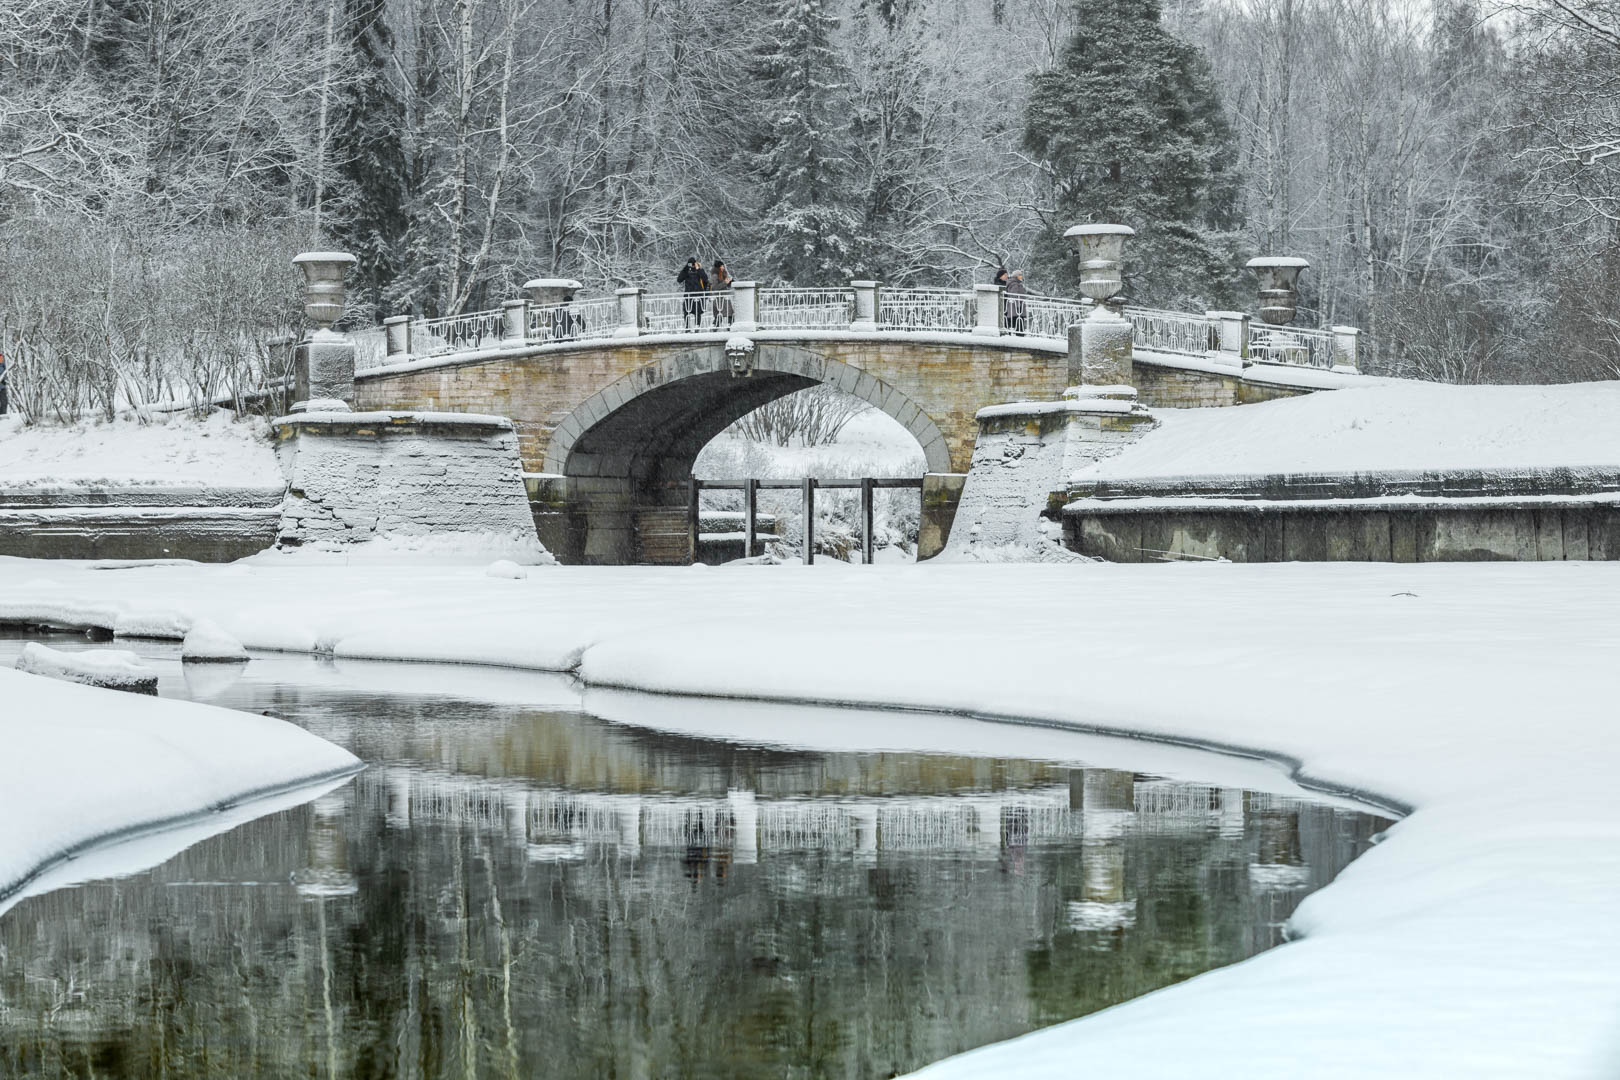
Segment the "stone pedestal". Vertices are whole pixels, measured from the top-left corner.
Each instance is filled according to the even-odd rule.
[[[644,290],[634,287],[618,288],[615,293],[618,304],[618,325],[614,331],[613,337],[635,337],[639,335],[641,326],[641,304]]]
[[[739,333],[752,333],[758,329],[758,297],[757,282],[734,280],[732,284],[734,311],[734,321],[732,329]]]
[[[1069,381],[1071,385],[1116,386],[1133,384],[1133,328],[1129,320],[1112,312],[1105,305],[1099,304],[1082,322],[1069,328]]]
[[[297,401],[290,407],[294,413],[315,412],[347,412],[354,399],[355,352],[353,343],[343,335],[327,329],[311,331],[309,338],[299,346],[298,369],[295,374]]]
[[[1331,327],[1334,338],[1333,361],[1333,370],[1345,373],[1359,373],[1359,329],[1351,326],[1336,326]]]
[[[1247,357],[1250,335],[1250,317],[1247,313],[1232,311],[1206,311],[1206,319],[1210,322],[1212,345],[1218,361],[1240,369]]]
[[[386,354],[391,357],[407,358],[410,353],[410,326],[413,316],[401,315],[388,318],[384,320]]]
[[[463,414],[343,411],[302,413],[274,420],[278,461],[288,485],[276,542],[281,549],[312,544],[344,545],[386,538],[417,540],[431,537],[433,545],[456,549],[459,537],[478,537],[486,548],[496,543],[510,547],[509,557],[548,561],[538,541],[523,481],[514,426],[504,417]]]
[[[850,330],[856,332],[869,332],[877,330],[878,306],[878,282],[869,280],[853,280],[851,284],[854,296],[854,312]]]
[[[1080,468],[1115,454],[1157,424],[1150,411],[1135,402],[1136,391],[1130,386],[1072,387],[1061,401],[1009,403],[980,410],[977,415],[979,429],[966,482],[945,552],[947,558],[985,558],[1001,561],[1068,557],[1058,542],[1062,527],[1053,519],[1067,497],[1068,478]]]
[[[520,344],[526,339],[528,331],[529,313],[529,300],[507,300],[501,304],[502,318],[502,336],[503,344]]]
[[[975,318],[972,333],[977,335],[992,336],[1000,336],[1002,332],[1003,295],[1004,291],[1001,286],[990,284],[977,284],[975,288]]]

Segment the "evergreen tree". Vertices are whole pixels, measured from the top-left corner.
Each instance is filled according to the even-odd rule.
[[[773,0],[772,16],[753,66],[764,125],[755,135],[750,155],[766,191],[760,250],[765,264],[788,283],[823,284],[851,276],[857,217],[849,205],[849,126],[839,102],[844,66],[832,40],[838,24],[823,0]]]
[[[1159,0],[1092,0],[1055,69],[1035,76],[1025,118],[1025,146],[1039,157],[1055,211],[1035,249],[1044,265],[1063,268],[1054,277],[1068,289],[1078,285],[1078,269],[1062,238],[1064,229],[1075,223],[1121,223],[1138,230],[1127,251],[1127,293],[1135,302],[1181,307],[1231,303],[1239,282],[1232,230],[1236,223],[1236,182],[1229,163],[1236,158],[1216,87],[1200,49],[1171,35],[1161,24]]]
[[[340,187],[331,228],[335,242],[358,257],[352,312],[369,306],[368,323],[397,313],[389,309],[394,284],[406,261],[407,204],[410,186],[404,136],[407,126],[403,99],[389,73],[394,61],[394,41],[386,19],[387,0],[346,0],[344,25],[345,51],[353,72],[334,110],[331,157]]]

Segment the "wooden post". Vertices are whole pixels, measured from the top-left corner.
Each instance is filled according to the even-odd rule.
[[[701,480],[694,477],[689,480],[688,503],[688,522],[691,563],[694,565],[698,563],[700,527],[700,502]]]
[[[873,505],[875,481],[870,477],[861,479],[860,496],[860,514],[862,529],[862,552],[864,565],[872,565],[874,549],[874,509]]]
[[[816,481],[811,477],[805,477],[802,482],[803,508],[803,563],[808,566],[814,563],[814,496]]]
[[[751,478],[746,481],[744,490],[745,500],[745,558],[751,558],[755,555],[757,543],[756,524],[759,480]]]

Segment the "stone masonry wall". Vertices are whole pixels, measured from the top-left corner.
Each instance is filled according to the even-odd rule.
[[[980,432],[967,480],[946,547],[948,557],[1015,548],[1035,550],[1044,546],[1049,533],[1056,534],[1042,513],[1063,505],[1069,476],[1079,468],[1115,454],[1156,426],[1149,412],[1125,398],[1023,403],[985,410],[978,420]]]
[[[581,403],[620,378],[695,348],[717,348],[717,344],[696,339],[669,343],[599,343],[402,373],[362,376],[356,384],[357,408],[463,411],[510,417],[516,426],[519,450],[527,471],[542,472],[551,435]],[[872,373],[930,416],[945,437],[953,471],[966,472],[977,432],[975,412],[986,405],[1023,400],[1050,400],[1060,396],[1067,382],[1067,357],[1047,351],[948,343],[852,338],[795,340],[792,344]]]
[[[517,457],[516,437],[510,425],[500,418],[372,413],[306,414],[277,421],[277,455],[289,485],[276,542],[283,547],[318,542],[354,543],[389,536],[413,537],[443,533],[512,534],[532,538],[535,528]]]
[[[1311,392],[1305,389],[1251,382],[1242,378],[1235,370],[1230,375],[1158,365],[1137,360],[1133,373],[1140,400],[1150,408],[1193,408],[1224,407],[1287,398]]]

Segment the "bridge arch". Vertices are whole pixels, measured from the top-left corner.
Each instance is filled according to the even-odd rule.
[[[568,536],[551,541],[569,561],[617,564],[644,561],[647,536],[668,532],[677,516],[684,532],[687,494],[684,485],[701,450],[730,425],[770,401],[818,384],[832,385],[879,408],[903,424],[922,446],[929,471],[950,471],[950,450],[937,422],[896,387],[855,366],[797,345],[756,341],[751,374],[735,374],[721,342],[681,350],[637,368],[581,401],[557,426],[548,443],[544,461],[545,472],[566,477]]]
[[[698,453],[722,431],[763,404],[817,384],[829,384],[878,408],[906,427],[922,447],[928,472],[950,472],[951,463],[947,440],[937,422],[898,388],[855,366],[800,346],[757,341],[750,375],[736,376],[721,344],[702,346],[671,355],[631,372],[580,402],[557,427],[548,444],[543,471],[562,475],[633,479],[642,482],[687,479]]]

